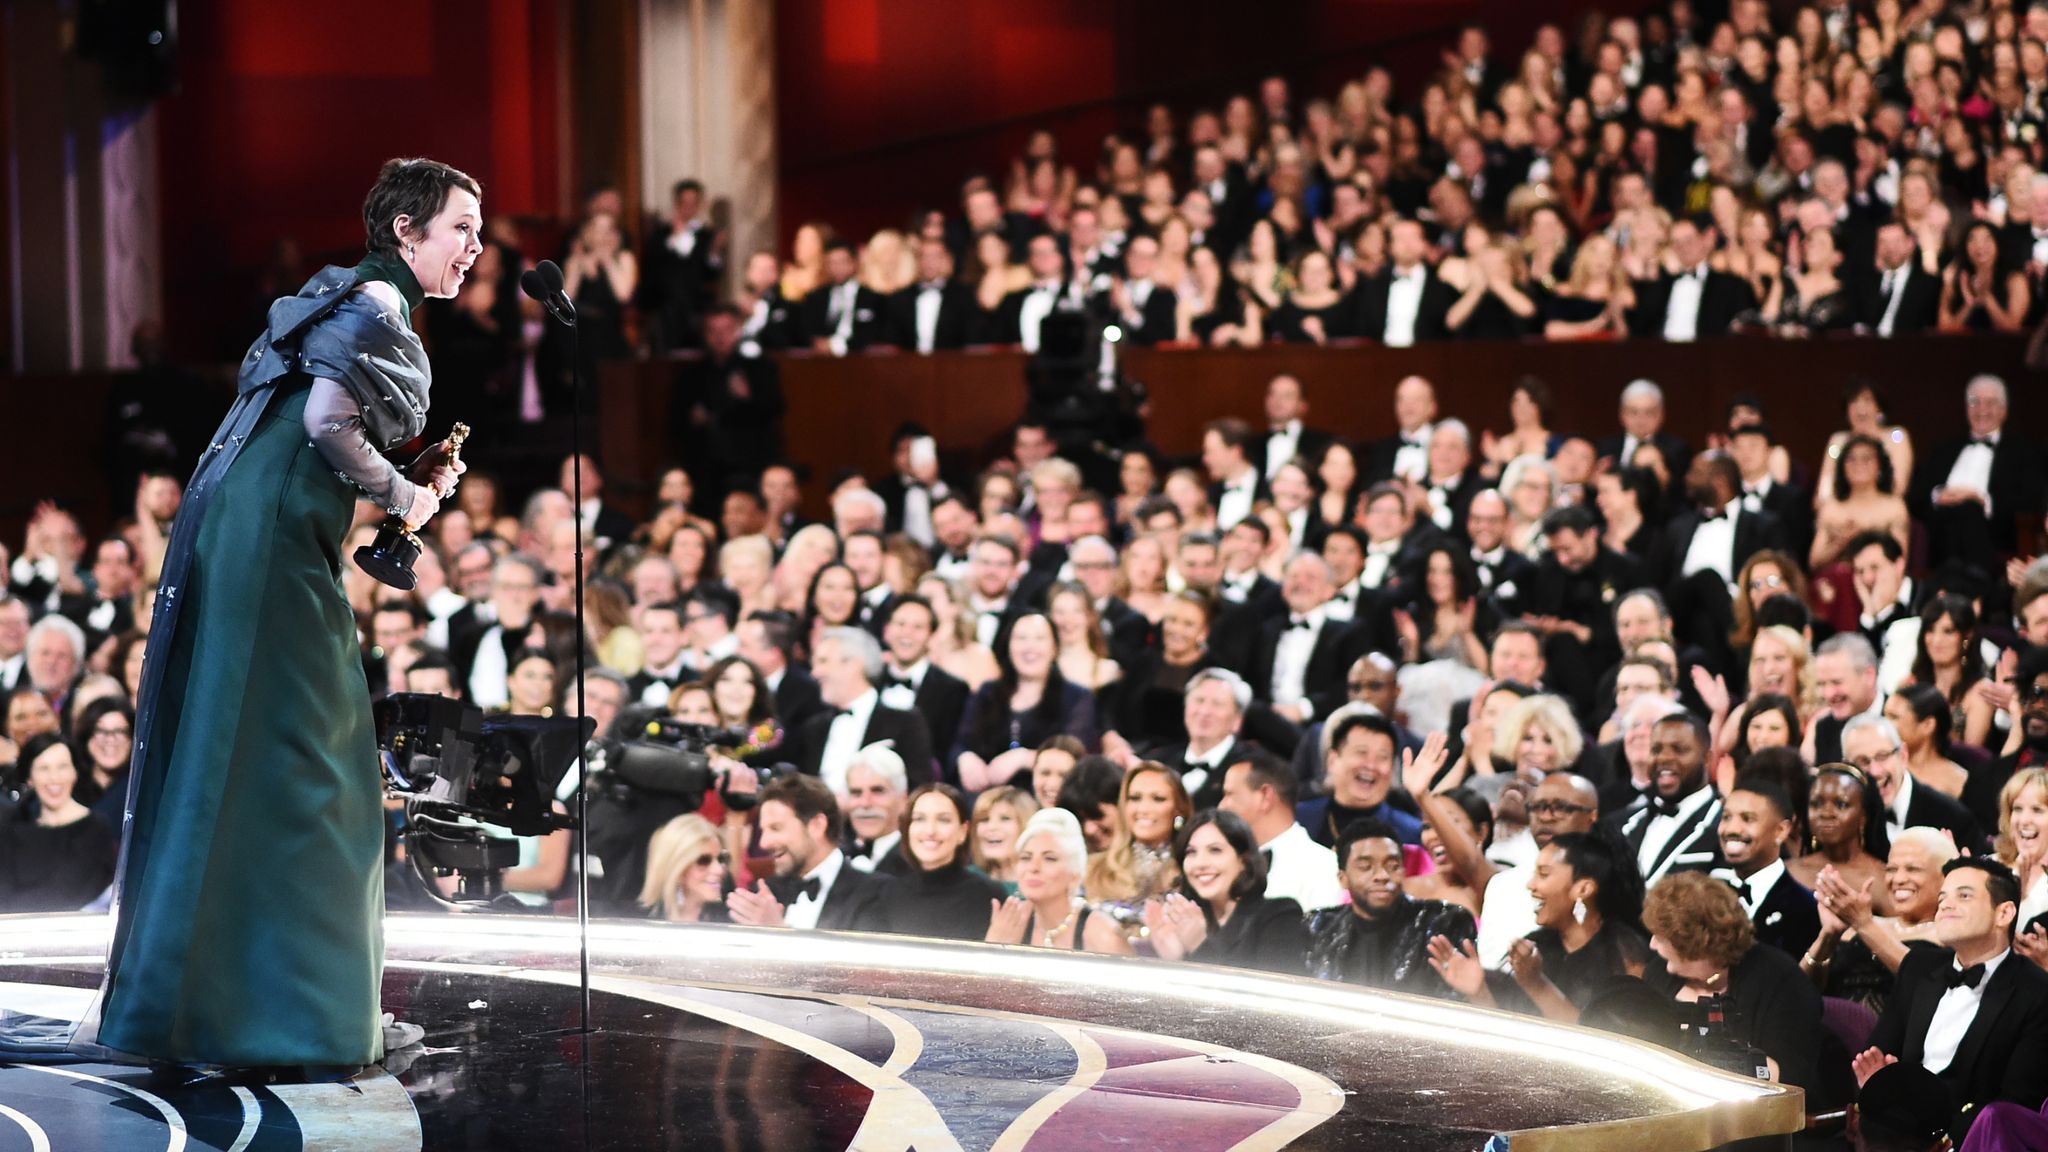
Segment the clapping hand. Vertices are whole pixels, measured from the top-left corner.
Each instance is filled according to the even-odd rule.
[[[2014,950],[2038,966],[2048,970],[2048,929],[2044,929],[2041,925],[2036,924],[2016,934],[2014,940]]]
[[[1859,1089],[1877,1072],[1887,1066],[1898,1063],[1898,1057],[1886,1054],[1880,1049],[1874,1047],[1866,1050],[1856,1056],[1851,1064]]]
[[[1873,914],[1872,888],[1877,878],[1866,879],[1860,887],[1852,887],[1844,877],[1831,866],[1823,869],[1817,880],[1817,895],[1822,908],[1832,913],[1846,925],[1859,928],[1869,924]]]
[[[1485,971],[1477,956],[1474,942],[1467,940],[1456,946],[1446,936],[1438,935],[1431,938],[1428,945],[1429,962],[1450,989],[1469,998],[1478,995],[1485,985]]]
[[[740,886],[727,896],[726,903],[732,922],[746,926],[765,927],[782,927],[785,923],[785,908],[769,891],[765,881],[758,881],[752,890]]]
[[[1011,896],[1001,901],[992,900],[990,925],[985,935],[985,942],[1015,945],[1022,944],[1031,918],[1033,909],[1030,903],[1017,896]]]
[[[1542,958],[1534,943],[1526,938],[1515,941],[1510,947],[1508,956],[1514,978],[1525,990],[1539,985],[1546,980]]]
[[[1430,793],[1435,779],[1444,766],[1447,749],[1447,733],[1435,730],[1427,736],[1419,753],[1413,749],[1404,749],[1403,754],[1402,784],[1411,796],[1421,797]]]
[[[1155,949],[1164,959],[1178,960],[1197,951],[1208,936],[1206,918],[1200,906],[1179,893],[1170,893],[1164,898],[1147,902],[1145,913],[1146,924]]]

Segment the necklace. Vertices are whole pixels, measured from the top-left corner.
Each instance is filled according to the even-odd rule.
[[[1054,947],[1054,942],[1059,935],[1066,930],[1073,921],[1079,906],[1071,907],[1066,917],[1056,926],[1044,934],[1041,946],[1049,948]],[[1032,918],[1034,929],[1037,923],[1037,916],[1034,911]]]

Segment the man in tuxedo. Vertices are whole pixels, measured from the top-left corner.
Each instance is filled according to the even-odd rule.
[[[1001,533],[985,533],[977,537],[971,549],[967,577],[967,602],[961,607],[973,615],[976,642],[999,652],[1012,620],[1027,608],[1015,594],[1022,555],[1016,539]]]
[[[1106,633],[1112,655],[1124,669],[1134,668],[1156,644],[1155,626],[1145,615],[1114,594],[1118,573],[1118,553],[1104,536],[1085,535],[1073,541],[1068,550],[1068,564],[1074,579],[1086,589]]]
[[[705,195],[701,182],[687,178],[673,185],[670,226],[658,245],[650,246],[644,259],[639,301],[642,311],[653,319],[658,352],[695,348],[699,342],[698,321],[714,294],[718,277],[722,274],[725,236],[704,219]]]
[[[2021,892],[2019,882],[2005,865],[1984,856],[1960,856],[1946,863],[1934,925],[1940,948],[1910,949],[1900,966],[1891,996],[1870,1038],[1871,1047],[1855,1057],[1853,1068],[1860,1086],[1886,1064],[1919,1064],[1946,1082],[1958,1106],[1949,1130],[1960,1145],[1983,1108],[2001,1100],[2032,1111],[2048,1097],[2048,974],[2012,949]]]
[[[1926,826],[1945,832],[1959,848],[1972,853],[1983,853],[1989,845],[1976,819],[1960,801],[1915,780],[1907,768],[1903,744],[1892,721],[1881,715],[1864,714],[1851,718],[1841,733],[1841,759],[1867,772],[1879,788],[1886,807],[1885,818],[1890,829]]]
[[[1055,312],[1082,311],[1087,305],[1082,287],[1068,276],[1065,260],[1056,237],[1049,235],[1033,237],[1028,246],[1027,265],[1033,280],[1030,285],[1006,295],[998,306],[993,326],[997,342],[1021,346],[1026,353],[1039,352],[1042,328],[1047,318]],[[1021,471],[1026,462],[1019,460]]]
[[[840,237],[826,243],[824,255],[825,281],[806,296],[801,311],[804,338],[816,350],[840,355],[888,342],[887,299],[859,282],[857,254],[851,242]]]
[[[26,600],[0,592],[0,699],[9,696],[18,688],[27,686],[28,682],[26,651],[31,614]]]
[[[1498,611],[1506,618],[1520,615],[1520,598],[1526,593],[1535,572],[1535,564],[1521,553],[1506,547],[1508,509],[1504,498],[1495,488],[1482,488],[1474,494],[1467,506],[1464,527],[1481,593],[1492,597]]]
[[[777,361],[749,354],[740,347],[741,313],[730,304],[713,307],[704,317],[704,357],[677,364],[679,394],[671,402],[671,432],[691,463],[708,507],[715,507],[723,497],[726,477],[762,475],[782,454],[785,401]]]
[[[1207,193],[1214,222],[1209,230],[1208,246],[1220,255],[1234,253],[1260,215],[1241,164],[1227,160],[1216,143],[1202,142],[1194,149],[1191,158],[1192,188]]]
[[[1417,523],[1408,502],[1408,489],[1391,481],[1370,487],[1360,505],[1359,519],[1367,537],[1359,587],[1381,594],[1381,599],[1404,599],[1418,575],[1421,554],[1436,535],[1433,524]]]
[[[947,494],[934,500],[930,511],[934,539],[931,549],[934,572],[948,580],[959,580],[967,574],[971,558],[971,551],[979,529],[979,520],[966,495],[956,490],[950,490]]]
[[[849,865],[857,871],[901,876],[911,870],[906,853],[897,850],[902,841],[901,825],[907,800],[907,774],[901,758],[885,743],[860,748],[848,770],[845,791],[837,794],[845,826],[841,844]]]
[[[1728,636],[1732,628],[1736,577],[1756,551],[1784,548],[1779,521],[1768,512],[1747,510],[1742,501],[1740,472],[1733,460],[1722,454],[1704,454],[1694,459],[1685,476],[1685,491],[1691,506],[1674,516],[1665,536],[1663,554],[1654,560],[1654,583],[1663,589],[1680,640],[1696,645],[1709,654],[1711,668],[1725,672],[1733,666],[1733,655]]]
[[[952,491],[940,475],[935,442],[926,427],[914,421],[906,421],[897,427],[891,438],[893,473],[870,486],[882,498],[885,508],[885,530],[891,533],[905,533],[929,550],[938,542],[933,509]]]
[[[1640,584],[1640,567],[1631,557],[1602,546],[1600,521],[1593,509],[1580,505],[1553,510],[1541,524],[1548,547],[1522,599],[1523,619],[1544,634],[1545,665],[1556,673],[1555,689],[1571,700],[1578,715],[1589,716],[1595,711],[1595,690],[1599,672],[1615,664],[1622,656],[1610,606],[1615,598]]]
[[[536,624],[540,623],[539,592],[543,576],[539,565],[523,555],[500,558],[493,570],[488,615],[478,612],[467,629],[451,636],[451,654],[461,672],[469,701],[484,710],[502,708],[509,703],[508,679],[512,655],[532,645]],[[650,662],[656,645],[647,643]]]
[[[58,610],[86,633],[88,651],[95,651],[110,637],[130,631],[135,627],[133,603],[136,589],[140,581],[140,572],[134,548],[125,537],[114,535],[101,541],[96,550],[92,569],[93,583],[91,593],[61,597]]]
[[[1196,810],[1215,807],[1222,798],[1225,769],[1250,751],[1258,751],[1258,745],[1238,739],[1253,693],[1251,686],[1235,673],[1223,668],[1204,668],[1191,676],[1184,691],[1184,724],[1189,738],[1183,743],[1157,746],[1143,751],[1143,759],[1164,763],[1178,772]]]
[[[889,297],[887,306],[889,341],[897,346],[923,354],[941,350],[957,350],[980,341],[983,315],[971,286],[955,279],[952,255],[941,240],[927,239],[919,241],[917,281]]]
[[[1707,262],[1715,247],[1714,231],[1712,224],[1681,217],[1671,225],[1669,244],[1681,270],[1664,275],[1653,288],[1640,294],[1638,335],[1661,336],[1668,341],[1685,342],[1728,334],[1737,316],[1759,306],[1749,282],[1741,276],[1712,269]]]
[[[875,686],[885,673],[881,647],[870,633],[850,626],[828,629],[816,645],[811,664],[824,704],[829,707],[804,723],[795,762],[804,773],[821,778],[835,793],[845,791],[846,772],[859,750],[883,740],[893,740],[912,788],[931,782],[935,779],[931,740],[924,719],[911,713],[884,705]]]
[[[1156,284],[1153,279],[1158,255],[1158,241],[1152,237],[1142,235],[1131,239],[1125,253],[1126,272],[1123,277],[1114,279],[1107,291],[1107,312],[1120,323],[1125,338],[1141,347],[1174,340],[1177,334],[1177,296],[1171,289]]]
[[[560,468],[559,487],[565,493],[576,492],[574,485],[580,474],[583,502],[578,511],[578,521],[582,530],[594,543],[601,559],[607,559],[632,536],[637,525],[631,517],[604,502],[605,478],[596,461],[585,453],[576,453],[565,459]]]
[[[1333,591],[1329,568],[1319,555],[1303,554],[1292,559],[1285,570],[1282,594],[1289,613],[1266,622],[1252,657],[1249,679],[1254,695],[1270,706],[1273,712],[1297,726],[1328,714],[1346,700],[1344,674],[1362,651],[1354,646],[1352,629],[1343,622],[1329,620],[1323,610]]]
[[[1783,854],[1794,832],[1791,802],[1781,785],[1763,778],[1740,779],[1725,799],[1719,826],[1720,845],[1727,867],[1714,869],[1713,874],[1733,886],[1754,926],[1757,941],[1797,958],[1804,957],[1821,930],[1815,894],[1788,873]]]
[[[1248,423],[1233,417],[1225,417],[1208,422],[1204,429],[1202,444],[1202,461],[1211,482],[1208,490],[1211,506],[1215,509],[1219,528],[1227,530],[1251,515],[1254,504],[1271,498],[1264,477],[1250,458],[1254,441]]]
[[[1461,537],[1466,535],[1464,521],[1469,504],[1484,486],[1478,474],[1473,456],[1470,430],[1464,422],[1454,418],[1439,421],[1430,434],[1426,474],[1411,484],[1409,491],[1410,502],[1418,519],[1431,525],[1439,532]]]
[[[1880,654],[1890,648],[1889,637],[1894,627],[1911,621],[1917,635],[1920,590],[1908,572],[1906,552],[1893,533],[1886,531],[1872,531],[1858,535],[1841,553],[1850,563],[1853,582],[1860,606],[1858,630]]]
[[[1611,819],[1634,851],[1646,886],[1652,886],[1666,875],[1678,871],[1707,871],[1723,865],[1718,835],[1723,803],[1706,770],[1706,754],[1712,742],[1706,722],[1687,711],[1658,719],[1651,731],[1651,792]]]
[[[1732,429],[1727,452],[1739,470],[1743,504],[1751,511],[1769,513],[1779,521],[1782,542],[1794,557],[1805,557],[1809,554],[1814,534],[1813,495],[1797,484],[1779,481],[1771,474],[1770,457],[1776,443],[1769,427],[1760,423],[1747,423]]]
[[[787,734],[799,734],[805,722],[824,708],[818,684],[805,667],[793,660],[800,624],[794,615],[782,610],[756,610],[738,625],[736,654],[752,663],[762,675],[774,698],[774,713]]]
[[[1373,442],[1367,459],[1359,461],[1362,481],[1367,484],[1389,481],[1420,481],[1427,475],[1429,451],[1432,443],[1433,425],[1439,414],[1437,397],[1433,384],[1422,376],[1409,376],[1398,382],[1393,393],[1396,434]]]
[[[839,844],[842,823],[839,803],[832,790],[816,778],[799,775],[780,778],[763,790],[758,812],[761,850],[771,858],[775,878],[758,882],[753,889],[738,888],[726,898],[733,923],[751,926],[833,930],[887,930],[882,902],[892,878],[852,868]]]
[[[1448,334],[1446,316],[1457,295],[1438,275],[1427,262],[1428,244],[1422,223],[1402,218],[1390,227],[1388,244],[1389,268],[1378,276],[1362,281],[1355,291],[1360,332],[1391,347],[1408,347],[1418,342],[1444,339]]]
[[[943,758],[955,742],[970,692],[965,682],[930,663],[930,640],[936,626],[935,613],[929,601],[913,593],[893,600],[882,628],[885,662],[880,699],[884,706],[916,715],[924,723],[931,747]],[[955,778],[951,763],[942,763],[940,776],[950,781]]]
[[[1392,723],[1366,705],[1346,705],[1330,717],[1322,794],[1299,804],[1295,816],[1315,842],[1334,849],[1346,826],[1361,818],[1377,818],[1392,826],[1402,844],[1420,847],[1421,820],[1391,804],[1388,799],[1400,767],[1396,758],[1396,738]]]
[[[1630,465],[1638,448],[1645,443],[1653,443],[1663,456],[1672,477],[1672,484],[1675,490],[1691,463],[1691,451],[1684,441],[1661,429],[1666,415],[1661,387],[1646,379],[1637,379],[1624,388],[1620,398],[1620,420],[1623,432],[1602,437],[1596,444],[1596,450],[1609,470]]]
[[[785,350],[799,344],[801,339],[801,302],[789,300],[781,289],[782,264],[774,251],[756,251],[744,266],[742,291],[735,303],[743,317],[740,333],[740,347],[751,356],[764,352]]]
[[[1297,377],[1283,373],[1272,378],[1267,385],[1264,397],[1264,408],[1268,429],[1266,436],[1257,443],[1255,456],[1261,475],[1269,484],[1284,465],[1296,459],[1302,459],[1311,471],[1323,452],[1334,439],[1330,433],[1306,427],[1304,422],[1309,410],[1304,386]]]
[[[1243,817],[1268,862],[1265,895],[1269,898],[1292,898],[1307,912],[1343,903],[1345,889],[1338,877],[1337,859],[1331,849],[1316,843],[1296,818],[1299,788],[1293,768],[1267,753],[1256,751],[1235,751],[1225,769],[1221,795],[1216,807]]]
[[[859,530],[844,536],[841,560],[854,573],[857,589],[854,623],[879,636],[895,594],[891,586],[884,578],[884,543],[882,533],[872,530]]]
[[[1259,564],[1270,542],[1270,531],[1264,521],[1257,517],[1247,517],[1225,533],[1221,542],[1223,573],[1216,590],[1218,598],[1230,607],[1247,607],[1260,618],[1268,618],[1285,609],[1280,584],[1264,574]]]
[[[39,620],[29,629],[27,643],[27,686],[42,694],[68,727],[70,720],[70,698],[85,670],[88,654],[85,632],[68,618],[52,612]]]
[[[1843,761],[1843,736],[1847,725],[1858,716],[1881,716],[1883,696],[1879,689],[1877,656],[1867,640],[1858,633],[1839,633],[1820,644],[1812,661],[1812,676],[1823,709],[1808,722],[1801,749],[1809,764],[1818,765]]]
[[[1875,246],[1875,276],[1861,277],[1859,297],[1861,321],[1866,328],[1883,337],[1916,334],[1933,329],[1937,325],[1941,284],[1938,277],[1925,269],[1917,243],[1903,223],[1891,222],[1878,228]]]
[[[1932,556],[1969,561],[1987,572],[2000,570],[2002,560],[2017,551],[2016,523],[2038,509],[2038,460],[2032,457],[2032,446],[2004,425],[2009,411],[2006,384],[1994,375],[1977,375],[1965,390],[1969,437],[1947,443],[1921,459],[1908,499],[1915,516],[1930,527]]]
[[[695,678],[694,670],[687,664],[688,642],[685,627],[686,606],[679,601],[647,606],[640,614],[639,630],[644,650],[643,669],[628,680],[630,698],[639,704],[666,709],[669,696],[678,685]],[[476,680],[473,676],[470,681],[474,695]]]

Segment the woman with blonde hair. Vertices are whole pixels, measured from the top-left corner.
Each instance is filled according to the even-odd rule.
[[[774,568],[774,549],[768,538],[759,534],[733,538],[719,548],[717,566],[724,583],[739,599],[738,619],[744,620],[755,611],[771,610],[777,607],[773,584]]]
[[[729,923],[723,899],[730,866],[719,829],[700,814],[690,813],[674,817],[654,833],[649,843],[646,876],[638,899],[641,906],[664,921],[682,923]]]
[[[1032,815],[1019,835],[1016,849],[1018,894],[993,907],[986,942],[1130,956],[1135,950],[1113,918],[1096,913],[1083,898],[1081,879],[1086,862],[1086,843],[1078,819],[1062,808],[1045,808]]]
[[[900,232],[886,228],[875,232],[860,253],[859,281],[865,286],[885,296],[893,294],[910,285],[915,280],[915,258]]]
[[[781,560],[773,569],[776,607],[803,615],[809,611],[812,585],[820,570],[836,559],[839,553],[839,541],[832,529],[822,524],[809,524],[797,531],[791,538]]]
[[[1167,563],[1165,547],[1156,537],[1137,536],[1124,549],[1121,569],[1116,579],[1115,590],[1117,595],[1155,624],[1160,622],[1165,612],[1169,596],[1166,577]]]
[[[644,663],[644,649],[639,635],[632,625],[632,605],[629,595],[619,581],[600,576],[588,582],[585,593],[587,640],[601,665],[629,677],[639,673]]]
[[[2022,894],[2017,924],[2024,928],[2035,916],[2048,911],[2048,769],[2030,767],[2017,770],[2000,791],[1998,833],[1994,846],[1997,858],[2011,868],[2020,881]]]
[[[1789,626],[1780,624],[1760,628],[1751,642],[1748,675],[1749,695],[1751,699],[1767,693],[1781,694],[1792,698],[1797,704],[1802,718],[1811,716],[1819,704],[1811,670],[1811,649],[1803,635]]]
[[[1529,781],[1537,781],[1554,772],[1573,770],[1585,748],[1585,740],[1571,709],[1561,696],[1538,694],[1521,699],[1511,710],[1500,728],[1494,744],[1510,756],[1518,775]]]
[[[1121,820],[1108,848],[1088,862],[1087,888],[1094,901],[1135,906],[1174,890],[1181,879],[1172,854],[1176,833],[1194,814],[1193,804],[1176,770],[1155,761],[1140,761],[1124,775],[1117,804]]]
[[[1615,243],[1598,231],[1585,238],[1573,258],[1567,281],[1545,302],[1543,335],[1554,341],[1626,336],[1626,312],[1634,306],[1634,291],[1619,262]]]
[[[982,792],[977,798],[972,809],[970,848],[973,865],[991,878],[1003,884],[1012,895],[1016,890],[1016,857],[1022,830],[1041,807],[1033,793],[1013,786],[1005,785]]]
[[[930,659],[934,665],[965,682],[971,691],[1000,675],[1000,666],[991,650],[976,639],[972,617],[963,607],[965,596],[958,582],[933,573],[918,580],[916,591],[932,605],[935,624],[929,645]]]

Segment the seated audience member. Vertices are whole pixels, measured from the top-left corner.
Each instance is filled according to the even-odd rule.
[[[1065,681],[1055,658],[1056,643],[1052,623],[1043,613],[1032,611],[1019,615],[1009,629],[1002,661],[1002,673],[975,692],[964,713],[953,750],[963,788],[978,791],[1007,781],[1031,762],[1034,748],[1057,732],[1074,735],[1092,750],[1099,742],[1093,694],[1083,687]]]
[[[1446,984],[1473,1004],[1533,1012],[1553,1021],[1575,1023],[1585,1005],[1620,979],[1642,972],[1650,953],[1639,923],[1644,889],[1628,848],[1603,830],[1590,833],[1558,835],[1539,853],[1529,888],[1535,899],[1537,929],[1508,949],[1512,975],[1482,969],[1475,946],[1439,936],[1430,941],[1431,962]]]
[[[962,793],[941,782],[917,788],[904,808],[900,828],[901,856],[907,866],[897,876],[897,882],[886,890],[882,901],[884,918],[894,932],[961,940],[980,940],[986,936],[992,911],[1006,897],[1005,886],[970,865],[970,811]]]
[[[1210,810],[1195,816],[1178,835],[1174,852],[1183,878],[1180,888],[1146,904],[1144,917],[1152,943],[1162,958],[1258,969],[1292,975],[1301,972],[1308,939],[1300,906],[1290,898],[1266,896],[1265,861],[1247,824],[1235,814]]]
[[[1735,890],[1744,912],[1752,921],[1756,941],[1796,957],[1804,957],[1821,929],[1814,892],[1789,874],[1785,860],[1795,826],[1791,801],[1781,786],[1765,778],[1740,779],[1724,799],[1718,834],[1726,867],[1713,870],[1713,876],[1728,883]]]
[[[125,818],[129,775],[133,751],[133,711],[125,700],[107,699],[93,702],[80,711],[74,726],[74,747],[85,750],[83,771],[75,794],[81,801],[89,804],[109,830],[120,832]]]
[[[1047,738],[1035,751],[1028,772],[1028,785],[1021,781],[1011,786],[1028,789],[1041,808],[1058,806],[1061,789],[1078,762],[1090,756],[1086,748],[1074,737],[1062,734]]]
[[[1530,884],[1534,877],[1534,858],[1526,863],[1496,870],[1483,887],[1482,907],[1484,912],[1477,941],[1482,962],[1490,969],[1499,969],[1514,942],[1537,928],[1534,896]],[[1591,832],[1599,820],[1597,793],[1589,780],[1567,773],[1555,773],[1538,784],[1525,803],[1531,839],[1539,852],[1561,834]],[[1432,825],[1453,860],[1465,861],[1459,871],[1479,872],[1485,850],[1475,841],[1462,841],[1456,821],[1439,821]]]
[[[1948,1130],[1958,1142],[1966,1138],[1980,1109],[1999,1100],[2037,1111],[2048,1097],[2048,972],[2016,955],[2012,946],[2019,900],[2018,884],[2009,869],[1991,859],[1958,857],[1944,866],[1936,931],[1940,947],[1910,954],[1901,962],[1896,987],[1871,1037],[1871,1046],[1855,1058],[1854,1069],[1860,1086],[1887,1063],[1917,1063],[1946,1081],[1958,1106]]]
[[[1251,829],[1266,862],[1266,896],[1288,898],[1309,911],[1341,903],[1345,896],[1337,859],[1331,850],[1315,842],[1296,820],[1297,784],[1292,768],[1266,753],[1251,751],[1234,760],[1225,771],[1219,809],[1239,815]]]
[[[886,919],[885,890],[895,879],[851,868],[840,846],[840,806],[830,787],[813,776],[797,775],[776,780],[763,790],[757,813],[760,849],[770,860],[775,878],[757,882],[753,888],[736,888],[726,899],[732,922],[749,926],[881,931],[891,927]]]
[[[1428,770],[1426,755],[1413,760],[1424,767],[1404,769],[1406,780],[1423,791],[1410,791],[1423,815],[1422,847],[1429,856],[1434,870],[1428,874],[1408,877],[1405,889],[1416,898],[1437,899],[1463,906],[1478,916],[1483,913],[1484,896],[1490,883],[1502,868],[1485,855],[1493,843],[1496,821],[1492,807],[1472,789],[1458,788],[1432,793],[1419,773]],[[1533,838],[1526,858],[1534,860]],[[1438,832],[1438,825],[1446,826],[1446,832]]]
[[[1471,910],[1457,904],[1411,897],[1404,888],[1407,873],[1399,834],[1384,822],[1369,818],[1350,823],[1339,841],[1344,885],[1350,896],[1349,905],[1325,908],[1310,917],[1307,968],[1311,976],[1420,995],[1445,996],[1448,989],[1431,966],[1430,941],[1441,938],[1462,951],[1476,936]]]
[[[1088,852],[1079,822],[1063,808],[1047,808],[1034,814],[1020,835],[1017,850],[1018,894],[992,905],[986,942],[1127,956],[1135,951],[1125,934],[1109,916],[1094,911],[1083,895],[1081,878]]]
[[[2007,385],[1996,376],[1980,375],[1970,380],[1963,395],[1969,435],[1945,442],[1922,458],[1905,496],[1916,518],[1928,527],[1931,555],[1966,560],[1984,571],[1997,571],[2001,560],[2017,551],[2016,524],[2023,516],[2038,513],[2038,486],[2030,473],[2031,445],[2013,429],[2006,427],[2009,410]]]
[[[908,786],[903,761],[886,742],[861,747],[847,767],[844,790],[838,793],[844,826],[841,845],[849,865],[856,870],[899,876],[910,869],[911,862],[902,848],[901,820],[905,809]]]
[[[1222,796],[1225,768],[1246,755],[1260,751],[1258,744],[1238,738],[1253,693],[1251,687],[1234,673],[1217,667],[1197,671],[1188,681],[1185,691],[1184,723],[1188,734],[1187,743],[1150,748],[1144,758],[1161,763],[1177,771],[1197,810],[1216,807]]]
[[[648,849],[646,879],[638,901],[651,915],[670,922],[728,922],[725,888],[731,871],[720,830],[696,812],[675,817],[655,832]]]
[[[1864,771],[1876,785],[1885,807],[1882,818],[1889,827],[1931,826],[1945,832],[1962,848],[1973,853],[1981,852],[1987,843],[1975,819],[1960,801],[1928,786],[1916,784],[1909,769],[1902,740],[1890,719],[1866,713],[1852,716],[1841,732],[1842,760]]]
[[[1641,875],[1652,882],[1673,871],[1707,871],[1722,864],[1718,833],[1723,801],[1706,771],[1706,756],[1711,744],[1707,723],[1690,713],[1680,712],[1658,719],[1651,730],[1650,790],[1636,803],[1611,818],[1634,854]]]
[[[1274,713],[1296,725],[1326,716],[1345,700],[1344,673],[1363,651],[1360,635],[1347,621],[1331,620],[1325,610],[1334,592],[1330,568],[1321,557],[1304,552],[1289,563],[1282,589],[1288,613],[1265,622],[1251,659],[1247,678],[1257,699],[1268,704]]]
[[[974,867],[1002,886],[1006,895],[1015,893],[1016,881],[1015,872],[1017,840],[1025,824],[1042,806],[1031,792],[1006,785],[983,792],[974,800],[971,824],[971,861]]]
[[[1121,799],[1123,792],[1124,770],[1108,757],[1088,754],[1077,761],[1060,785],[1055,804],[1047,807],[1057,807],[1072,814],[1083,831],[1087,852],[1092,857],[1107,852],[1122,827]]]
[[[2020,912],[2022,926],[2031,924],[2034,917],[2048,911],[2048,769],[2030,768],[2017,771],[2000,790],[1994,855],[2013,870],[2022,885]]]
[[[1817,894],[1822,931],[1801,960],[1801,967],[1826,995],[1857,1002],[1880,1012],[1893,987],[1896,971],[1910,949],[1936,945],[1935,916],[1939,899],[1943,866],[1959,854],[1952,842],[1931,828],[1903,829],[1891,847],[1881,880],[1892,915],[1877,914],[1871,880],[1855,884],[1831,867],[1820,872]]]
[[[19,758],[30,801],[0,812],[0,910],[11,913],[78,911],[98,898],[113,880],[117,844],[116,833],[73,794],[81,776],[69,741],[54,733],[41,733],[22,742]]]
[[[825,707],[804,724],[794,760],[800,769],[825,781],[836,793],[845,791],[848,771],[859,750],[889,740],[902,761],[909,785],[916,786],[933,781],[933,761],[923,720],[914,714],[884,705],[874,686],[884,673],[880,646],[869,633],[854,626],[829,629],[821,638],[811,664]]]
[[[914,593],[894,599],[881,629],[886,664],[880,686],[882,703],[892,708],[912,712],[924,720],[930,739],[930,746],[942,756],[949,753],[970,694],[967,684],[933,663],[931,643],[937,628],[937,616],[930,602]]]
[[[1805,1088],[1823,1105],[1829,1096],[1815,1091],[1847,1077],[1839,1048],[1835,1054],[1836,1068],[1822,1070],[1822,999],[1791,958],[1778,949],[1760,944],[1736,893],[1721,881],[1696,873],[1676,873],[1659,882],[1646,896],[1642,923],[1650,933],[1650,948],[1662,959],[1664,971],[1652,986],[1681,1004],[1726,997],[1727,1038],[1763,1052],[1772,1081]]]
[[[1388,800],[1397,772],[1394,725],[1368,706],[1354,704],[1338,709],[1325,724],[1328,741],[1322,794],[1300,803],[1295,816],[1316,843],[1332,848],[1348,823],[1370,815],[1394,827],[1403,844],[1420,846],[1421,823],[1418,818],[1393,806]]]
[[[1181,880],[1174,859],[1175,834],[1194,816],[1194,809],[1176,773],[1163,765],[1142,761],[1124,773],[1117,802],[1118,824],[1105,850],[1091,855],[1085,876],[1090,899],[1099,904],[1120,904],[1134,907],[1171,891]]]

